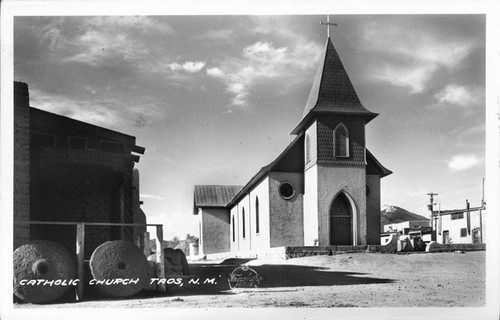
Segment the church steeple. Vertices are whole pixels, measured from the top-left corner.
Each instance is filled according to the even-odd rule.
[[[361,103],[333,44],[328,36],[326,43],[325,49],[320,59],[321,63],[318,69],[308,98],[305,107],[302,119],[292,132],[292,134],[296,134],[300,133],[311,119],[316,115],[321,114],[340,114],[357,116],[365,118],[366,123],[379,115],[366,109]]]

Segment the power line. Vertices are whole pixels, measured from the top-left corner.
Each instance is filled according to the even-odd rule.
[[[475,190],[470,192],[457,193],[456,195],[450,194],[450,193],[464,190],[476,187],[480,187],[481,186],[476,184],[472,185],[461,187],[454,189],[450,189],[442,191],[439,191],[440,197],[437,198],[440,200],[449,199],[453,197],[455,198],[472,197],[473,198],[476,194],[480,192],[480,189]],[[402,202],[401,206],[406,207],[415,206],[421,203],[427,202],[425,198],[420,196],[414,196],[407,199]]]
[[[458,191],[467,189],[472,188],[480,187],[480,185],[476,185],[478,184],[469,186],[456,189],[453,189],[444,191],[440,191],[441,194],[446,193]]]

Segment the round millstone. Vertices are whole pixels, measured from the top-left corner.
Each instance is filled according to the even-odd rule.
[[[74,262],[66,249],[61,245],[53,241],[35,240],[16,249],[13,255],[14,279],[14,294],[23,301],[31,303],[40,304],[54,302],[68,291],[75,288],[70,283],[75,280],[75,267]],[[37,285],[28,284],[30,280],[37,280]],[[56,281],[61,284],[56,285]],[[54,282],[51,286],[52,279]]]
[[[95,280],[103,280],[108,282],[97,285],[103,294],[113,297],[124,297],[131,296],[137,293],[147,286],[150,281],[149,272],[149,265],[147,259],[143,253],[138,247],[131,243],[123,241],[109,241],[96,248],[91,257],[90,262],[90,267],[92,275]],[[126,281],[118,283],[121,279]]]

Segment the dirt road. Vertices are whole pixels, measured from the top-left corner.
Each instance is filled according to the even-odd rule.
[[[477,307],[485,305],[485,251],[460,253],[382,254],[341,254],[330,256],[319,256],[299,258],[287,260],[254,260],[247,263],[260,277],[259,289],[230,290],[228,283],[228,276],[238,265],[233,263],[220,265],[213,262],[198,262],[190,265],[192,276],[181,278],[180,282],[168,286],[168,295],[140,294],[132,298],[117,300],[96,300],[59,304],[44,305],[16,304],[17,308],[170,308],[271,307]]]

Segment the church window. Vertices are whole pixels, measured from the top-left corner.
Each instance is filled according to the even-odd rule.
[[[307,162],[311,161],[311,152],[310,137],[309,133],[306,133],[305,142],[305,163],[309,163]]]
[[[289,182],[282,182],[279,187],[279,192],[282,198],[286,200],[292,199],[295,194],[295,189],[293,185]]]
[[[232,240],[234,243],[235,239],[235,219],[233,214],[232,219]]]
[[[244,240],[246,236],[245,219],[245,210],[243,207],[242,212],[242,236]]]
[[[464,217],[464,216],[463,212],[459,213],[456,213],[451,215],[451,220],[463,219]]]
[[[467,237],[467,229],[465,228],[461,228],[460,231],[460,237]]]
[[[257,196],[256,198],[255,208],[256,220],[256,234],[259,234],[260,232],[260,227],[259,218],[260,220],[259,213],[259,201]]]
[[[349,155],[349,136],[347,128],[346,128],[342,123],[338,125],[334,131],[334,156],[337,157],[348,157]]]

